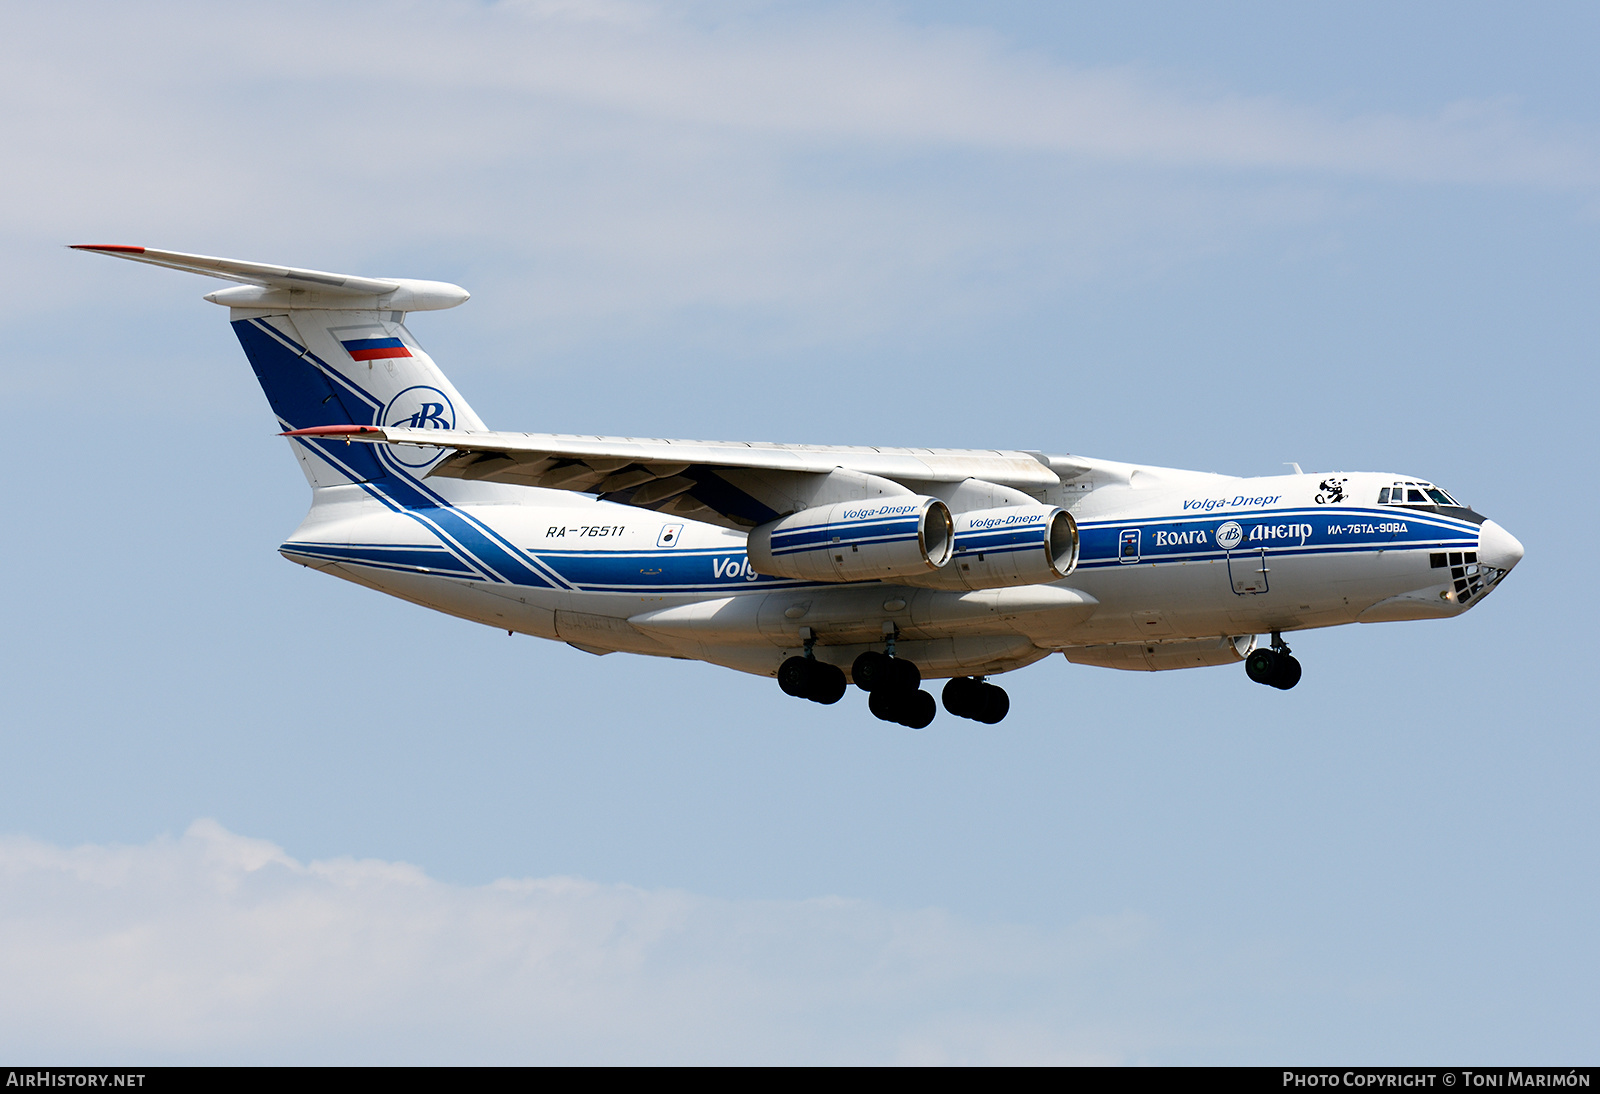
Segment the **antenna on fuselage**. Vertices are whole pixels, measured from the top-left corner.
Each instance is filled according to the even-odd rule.
[[[1285,461],[1285,465],[1292,467],[1296,475],[1303,475],[1304,473],[1298,463]]]

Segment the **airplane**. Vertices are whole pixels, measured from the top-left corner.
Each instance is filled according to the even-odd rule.
[[[826,705],[840,702],[853,682],[876,718],[920,730],[933,722],[938,706],[923,682],[944,678],[941,699],[949,714],[989,725],[1006,718],[1010,697],[990,679],[1058,653],[1077,665],[1151,671],[1241,663],[1249,680],[1287,692],[1302,676],[1284,634],[1340,624],[1450,618],[1474,608],[1523,558],[1520,541],[1431,481],[1414,475],[1348,472],[1239,477],[1040,452],[694,441],[490,431],[404,326],[407,313],[456,307],[470,296],[455,284],[402,278],[370,278],[129,246],[78,245],[73,248],[235,282],[203,297],[222,306],[312,491],[310,512],[278,550],[287,560],[457,617],[603,654],[621,652],[699,660],[775,679],[784,694]]]

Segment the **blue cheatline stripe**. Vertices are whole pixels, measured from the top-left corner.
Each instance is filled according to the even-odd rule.
[[[289,541],[280,546],[280,551],[334,561],[346,561],[395,569],[448,573],[455,576],[482,577],[477,570],[467,565],[443,548],[407,545],[351,544],[329,544]]]
[[[1376,554],[1385,552],[1412,551],[1418,552],[1449,549],[1459,550],[1469,541],[1442,541],[1426,543],[1405,543],[1396,545],[1356,544],[1346,546],[1284,547],[1267,547],[1265,553],[1270,558],[1341,554]],[[1149,565],[1205,561],[1222,561],[1230,557],[1228,552],[1213,551],[1205,553],[1153,556],[1146,554],[1138,561],[1142,564]],[[1077,569],[1115,568],[1125,564],[1115,557],[1080,560]],[[1261,548],[1241,546],[1230,553],[1235,558],[1260,557]]]
[[[384,451],[382,455],[391,473],[382,486],[389,488],[408,515],[433,527],[437,533],[452,540],[500,579],[508,583],[560,587],[567,584],[559,575],[545,566],[533,555],[521,549],[487,523],[462,510],[455,508],[447,498],[415,479]]]
[[[452,546],[495,581],[553,587],[565,584],[481,521],[454,508],[446,498],[421,484],[386,451],[366,444],[345,445],[320,439],[296,438],[316,454],[393,510],[418,521]],[[275,346],[274,358],[286,358],[299,366],[301,378],[311,369],[325,381],[320,385],[301,385],[308,397],[284,402],[296,414],[278,414],[286,429],[304,428],[309,424],[376,424],[383,405],[304,347],[298,345],[262,319],[236,322],[242,341],[249,337],[262,360],[268,360],[265,347]],[[328,396],[339,404],[340,421],[317,421],[333,411]],[[365,407],[364,421],[351,407]],[[324,409],[313,413],[312,404]]]
[[[322,561],[396,572],[470,579],[481,579],[483,575],[462,567],[446,554],[440,557],[454,564],[448,568],[438,565],[440,558],[422,561],[405,561],[390,557],[387,553],[365,554],[361,552],[337,553],[321,549],[299,549],[290,545],[280,546],[280,551],[291,558]]]
[[[560,575],[580,588],[685,589],[775,588],[792,587],[798,580],[765,575],[745,576],[747,558],[743,551],[726,551],[716,555],[691,555],[674,552],[643,554],[601,552],[563,554],[545,559]]]
[[[853,547],[882,545],[911,544],[916,542],[915,537],[881,537],[870,539],[856,539],[835,544],[831,542],[800,547],[793,547],[781,550],[774,548],[771,552],[774,557],[787,557],[799,554],[821,554],[836,550],[842,550]]]
[[[922,523],[919,516],[846,524],[825,524],[774,532],[772,537],[774,549],[781,543],[786,546],[808,543],[827,543],[835,536],[849,536],[851,542],[860,542],[863,536],[895,536],[902,537],[916,534]]]
[[[1478,539],[1478,526],[1455,518],[1358,509],[1297,508],[1240,514],[1224,513],[1192,518],[1150,517],[1121,521],[1109,520],[1080,523],[1080,567],[1089,568],[1115,563],[1121,566],[1120,543],[1121,534],[1137,531],[1142,534],[1141,564],[1218,559],[1228,554],[1216,545],[1217,528],[1230,522],[1238,524],[1245,536],[1231,553],[1266,551],[1271,555],[1369,552],[1387,550],[1471,549]]]
[[[749,592],[794,591],[805,589],[825,587],[835,588],[844,587],[844,583],[834,583],[824,586],[816,583],[786,582],[776,584],[740,581],[722,584],[674,585],[585,584],[578,587],[576,591],[593,592],[636,593],[655,595],[684,594],[716,594],[720,596],[738,595]]]
[[[857,546],[889,544],[909,544],[918,542],[918,536],[914,532],[909,534],[886,534],[874,536],[853,536],[834,542],[833,537],[797,544],[790,542],[779,543],[775,539],[771,546],[772,555],[789,555],[799,553],[815,553]]]
[[[989,555],[999,555],[1017,553],[1041,552],[1043,548],[1042,544],[1036,542],[1019,544],[1007,544],[971,547],[966,545],[958,550],[957,554],[968,555],[978,553]]]
[[[1317,507],[1297,507],[1283,510],[1264,510],[1236,513],[1213,513],[1202,516],[1156,515],[1117,520],[1111,519],[1078,522],[1079,531],[1109,528],[1127,529],[1149,527],[1155,525],[1212,527],[1229,521],[1266,524],[1297,517],[1317,519],[1334,524],[1346,523],[1359,518],[1365,523],[1416,523],[1477,536],[1478,525],[1460,519],[1432,513],[1417,513],[1392,509],[1360,509]]]
[[[524,549],[542,559],[592,557],[598,554],[619,558],[643,558],[647,559],[679,557],[703,558],[744,555],[746,550],[744,543],[740,543],[721,548],[668,548],[655,550],[643,549],[607,551],[599,547],[592,549],[551,549],[540,547],[531,547]]]
[[[958,552],[968,552],[976,550],[993,550],[1012,545],[1023,547],[1043,547],[1042,528],[1036,527],[1027,532],[998,534],[990,533],[957,536],[955,548]]]

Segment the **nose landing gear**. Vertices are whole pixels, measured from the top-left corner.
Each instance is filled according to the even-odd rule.
[[[1253,650],[1247,657],[1245,663],[1246,672],[1251,681],[1284,690],[1292,689],[1300,681],[1302,672],[1301,665],[1292,653],[1279,632],[1274,631],[1270,648]]]

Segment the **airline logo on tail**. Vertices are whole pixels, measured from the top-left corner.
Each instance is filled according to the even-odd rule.
[[[380,421],[387,426],[447,430],[454,429],[456,415],[450,398],[435,387],[418,385],[408,388],[396,395],[384,409]],[[391,454],[402,464],[411,468],[420,468],[432,463],[444,454],[444,449],[407,445],[395,446]]]

